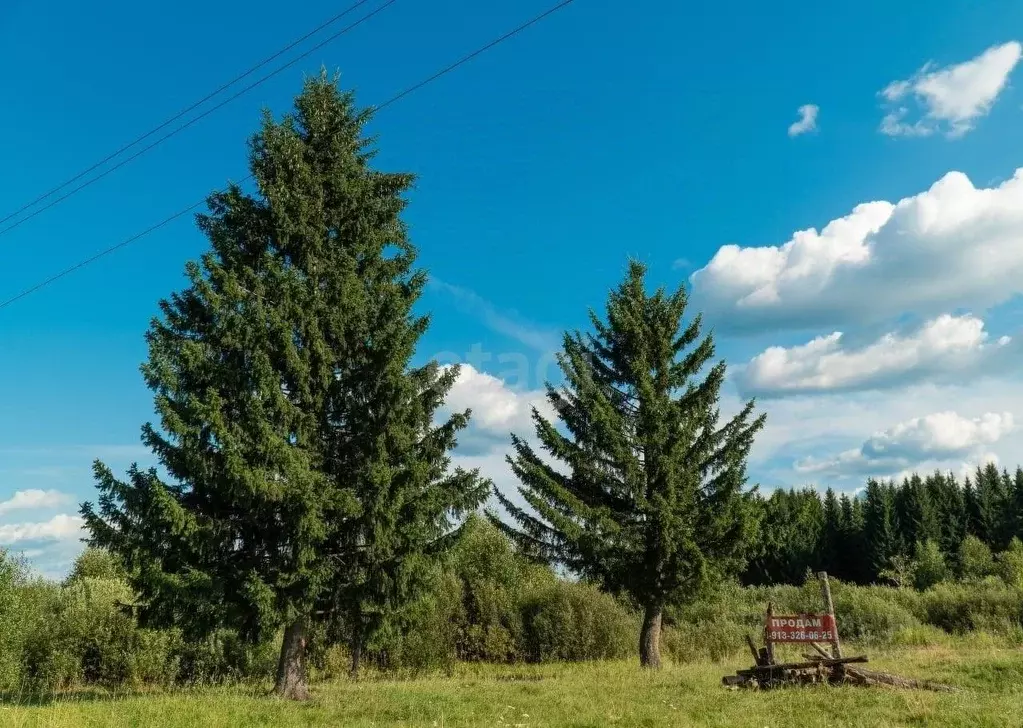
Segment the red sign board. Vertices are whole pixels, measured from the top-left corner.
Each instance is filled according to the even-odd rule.
[[[766,635],[767,641],[780,643],[787,642],[803,643],[810,642],[830,642],[834,640],[836,635],[836,628],[833,616],[826,614],[802,614],[798,615],[773,615],[767,618]]]

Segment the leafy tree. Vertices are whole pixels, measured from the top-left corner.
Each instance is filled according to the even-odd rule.
[[[948,575],[948,570],[944,556],[938,543],[932,540],[916,543],[913,564],[913,574],[914,586],[919,590],[924,590],[946,579]]]
[[[177,623],[202,634],[229,625],[251,639],[263,639],[284,627],[276,691],[297,699],[307,695],[305,671],[307,638],[320,623],[343,624],[356,656],[384,614],[411,599],[429,552],[446,546],[453,516],[477,506],[489,488],[474,472],[448,471],[448,454],[470,414],[463,411],[436,425],[433,418],[458,373],[432,363],[411,369],[410,361],[429,321],[412,313],[426,281],[400,218],[413,177],[372,169],[373,148],[362,132],[369,116],[327,76],[310,79],[296,100],[294,113],[278,123],[267,115],[252,143],[250,165],[259,194],[251,195],[234,186],[209,198],[209,213],[198,220],[213,249],[186,269],[190,286],[164,301],[147,334],[149,360],[142,368],[163,427],[144,425],[143,438],[167,473],[132,467],[125,482],[97,461],[98,504],[81,507],[94,545],[108,548],[124,561],[141,596],[144,622]]]
[[[976,536],[971,535],[966,537],[961,545],[958,559],[961,578],[965,581],[979,581],[995,572],[995,562],[990,548]]]
[[[1023,589],[1023,543],[1018,537],[1013,537],[1006,550],[998,555],[996,567],[999,575],[1005,583],[1018,589]]]
[[[547,397],[565,429],[565,433],[533,409],[537,437],[549,454],[567,465],[567,475],[547,462],[524,440],[513,435],[514,457],[509,459],[532,513],[498,494],[503,505],[516,523],[507,530],[524,549],[564,564],[612,592],[624,592],[645,610],[640,642],[641,665],[655,667],[660,665],[659,641],[663,608],[695,597],[703,587],[741,569],[753,532],[753,512],[745,488],[747,455],[765,416],[753,417],[753,402],[722,425],[717,405],[725,375],[725,362],[716,363],[701,380],[699,374],[715,355],[712,336],[701,337],[700,317],[684,325],[687,296],[683,287],[668,295],[663,289],[647,295],[644,265],[631,261],[625,281],[609,296],[606,322],[590,312],[595,334],[566,334],[559,362],[567,383],[560,389],[548,384]]]
[[[127,578],[127,574],[120,559],[108,550],[99,548],[86,548],[75,561],[70,573],[65,581],[65,585],[71,584],[77,581],[90,578],[111,580]]]

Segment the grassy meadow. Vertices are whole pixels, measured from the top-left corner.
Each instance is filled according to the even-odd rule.
[[[0,724],[6,728],[64,728],[150,726],[155,728],[253,726],[439,727],[640,726],[731,726],[742,728],[805,726],[1017,726],[1023,724],[1023,650],[1003,640],[977,635],[930,645],[881,651],[850,645],[846,653],[867,652],[871,667],[913,677],[937,680],[963,688],[956,694],[877,688],[819,686],[760,692],[725,689],[720,682],[722,675],[749,664],[741,654],[724,660],[670,665],[656,673],[640,671],[633,660],[528,666],[458,665],[451,674],[440,673],[407,679],[370,675],[359,681],[328,681],[315,684],[311,702],[298,704],[267,697],[268,684],[130,693],[85,691],[19,704],[15,695],[0,708]]]

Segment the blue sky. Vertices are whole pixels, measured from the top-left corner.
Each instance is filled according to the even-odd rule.
[[[759,394],[770,423],[752,461],[752,475],[766,486],[826,482],[853,491],[868,474],[896,474],[912,467],[960,467],[992,456],[1015,466],[1019,440],[1011,415],[1023,416],[1023,388],[1014,376],[1020,256],[1010,252],[1023,227],[1013,212],[1018,187],[1002,186],[1023,163],[1023,101],[1012,42],[1023,37],[1023,7],[1016,3],[864,2],[841,8],[812,2],[691,4],[578,0],[536,26],[387,109],[375,120],[380,166],[420,175],[406,219],[434,282],[423,303],[435,319],[420,354],[471,363],[452,404],[474,404],[479,419],[460,456],[508,486],[502,463],[508,429],[522,429],[561,329],[584,325],[587,307],[600,305],[632,255],[649,264],[653,283],[675,286],[693,277],[694,305],[706,309],[734,375],[724,409],[744,395]],[[311,0],[291,8],[262,0],[180,1],[169,7],[114,0],[95,7],[59,0],[46,4],[9,0],[0,6],[0,218],[75,174],[336,13],[340,4]],[[142,335],[160,297],[181,286],[183,263],[203,252],[205,242],[188,217],[0,311],[0,541],[27,552],[42,571],[58,574],[76,549],[75,503],[92,495],[90,463],[98,455],[118,469],[147,458],[137,436],[152,407],[137,370],[145,355]],[[246,173],[246,143],[262,110],[286,111],[305,74],[336,68],[364,105],[378,103],[554,4],[538,0],[487,3],[399,0],[366,23],[74,197],[0,236],[0,300],[138,231]],[[821,229],[867,202],[896,202],[926,193],[895,211],[875,207],[869,235],[840,232],[798,246],[784,261],[753,249],[785,245],[798,230]],[[866,264],[826,253],[859,241],[870,250]],[[807,103],[817,108],[815,129],[788,134]],[[931,187],[951,171],[965,175],[972,187],[951,181],[936,192]],[[925,224],[932,209],[946,210],[952,221]],[[728,244],[742,249],[728,260],[719,251]]]

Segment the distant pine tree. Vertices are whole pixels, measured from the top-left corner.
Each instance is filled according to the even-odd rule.
[[[548,386],[547,397],[565,429],[561,430],[534,410],[536,434],[545,451],[567,466],[567,474],[545,462],[522,438],[513,435],[514,457],[509,458],[531,512],[498,495],[517,526],[507,530],[523,548],[562,563],[610,591],[628,594],[644,608],[640,647],[641,665],[653,667],[660,665],[659,638],[664,607],[695,598],[704,586],[742,568],[753,533],[753,511],[746,490],[746,459],[756,433],[764,426],[764,416],[754,418],[752,401],[724,425],[719,422],[718,402],[725,375],[724,361],[712,366],[702,379],[698,376],[715,355],[712,336],[701,338],[700,318],[685,326],[686,291],[646,293],[644,266],[632,261],[625,281],[609,296],[606,322],[590,313],[595,333],[566,335],[559,362],[567,381],[563,389]]]
[[[967,512],[964,489],[958,483],[954,475],[950,473],[944,474],[936,472],[925,480],[925,486],[929,493],[938,529],[937,534],[937,541],[946,558],[954,559],[967,532]]]
[[[889,568],[893,558],[899,554],[899,545],[895,524],[892,486],[873,480],[868,481],[865,504],[863,509],[864,529],[864,538],[871,579],[876,579],[884,570]]]
[[[938,539],[939,527],[930,492],[919,475],[915,474],[905,479],[897,492],[895,502],[897,523],[899,528],[900,544],[903,554],[911,555],[916,551],[916,544]]]
[[[827,488],[823,502],[823,527],[821,539],[821,553],[818,560],[819,567],[832,574],[837,578],[846,579],[847,575],[840,557],[845,528],[841,504],[833,488]]]

